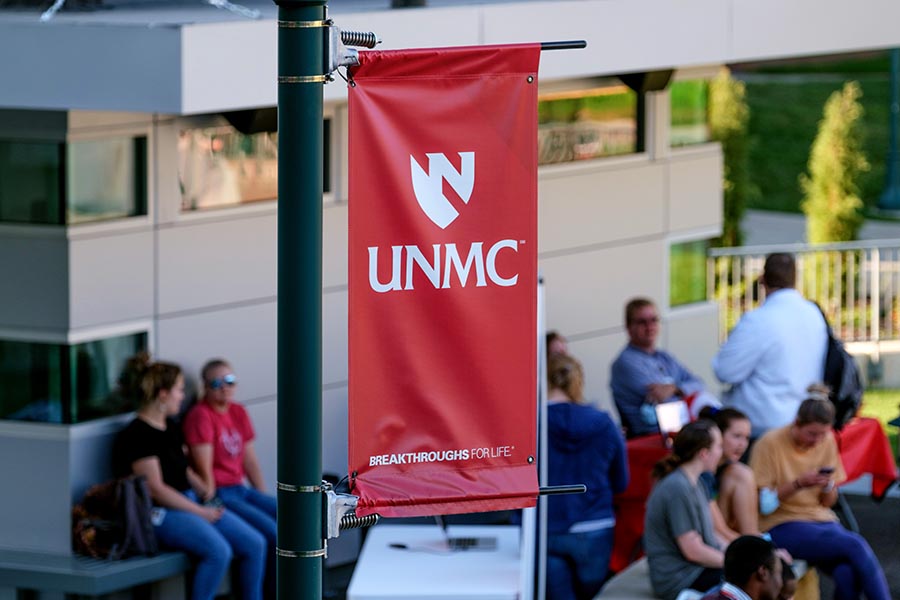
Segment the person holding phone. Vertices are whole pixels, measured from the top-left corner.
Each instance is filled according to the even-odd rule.
[[[766,433],[753,448],[750,464],[759,487],[775,489],[779,505],[774,511],[760,517],[760,528],[768,531],[777,546],[785,549],[795,558],[802,559],[833,578],[836,599],[857,599],[863,594],[870,600],[887,600],[891,597],[883,571],[869,544],[861,535],[847,530],[841,525],[831,508],[838,498],[836,486],[847,479],[831,429],[834,421],[834,406],[818,388],[813,388],[810,397],[803,401],[792,424]]]

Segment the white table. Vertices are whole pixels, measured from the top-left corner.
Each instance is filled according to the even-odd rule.
[[[449,525],[448,532],[451,537],[497,537],[497,550],[486,551],[474,550],[448,552],[443,531],[435,525],[390,525],[382,524],[372,528],[369,532],[348,588],[347,600],[381,600],[410,598],[434,600],[517,600],[520,596],[520,528],[516,526]],[[405,549],[391,547],[391,543],[406,545]]]

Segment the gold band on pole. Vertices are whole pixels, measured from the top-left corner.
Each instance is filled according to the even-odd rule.
[[[330,22],[325,20],[303,21],[290,21],[278,20],[278,28],[298,29],[303,28],[322,28],[330,26]]]
[[[314,83],[323,83],[328,80],[325,75],[311,75],[307,76],[278,76],[278,83],[281,84]]]

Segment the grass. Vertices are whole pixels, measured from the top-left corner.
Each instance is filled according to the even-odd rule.
[[[887,424],[900,414],[900,389],[867,389],[865,393],[862,407],[859,413],[862,416],[874,418],[880,421],[890,441],[891,447],[896,452],[897,446],[898,428]]]

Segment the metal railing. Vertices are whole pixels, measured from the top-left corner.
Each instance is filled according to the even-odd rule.
[[[821,306],[838,337],[845,341],[876,341],[900,339],[900,240],[890,239],[814,245],[800,244],[710,249],[707,261],[707,289],[711,299],[719,303],[719,336],[722,341],[744,313],[757,307],[764,300],[765,290],[758,282],[766,255],[775,252],[793,253],[797,261],[797,288],[807,298],[815,301]]]

